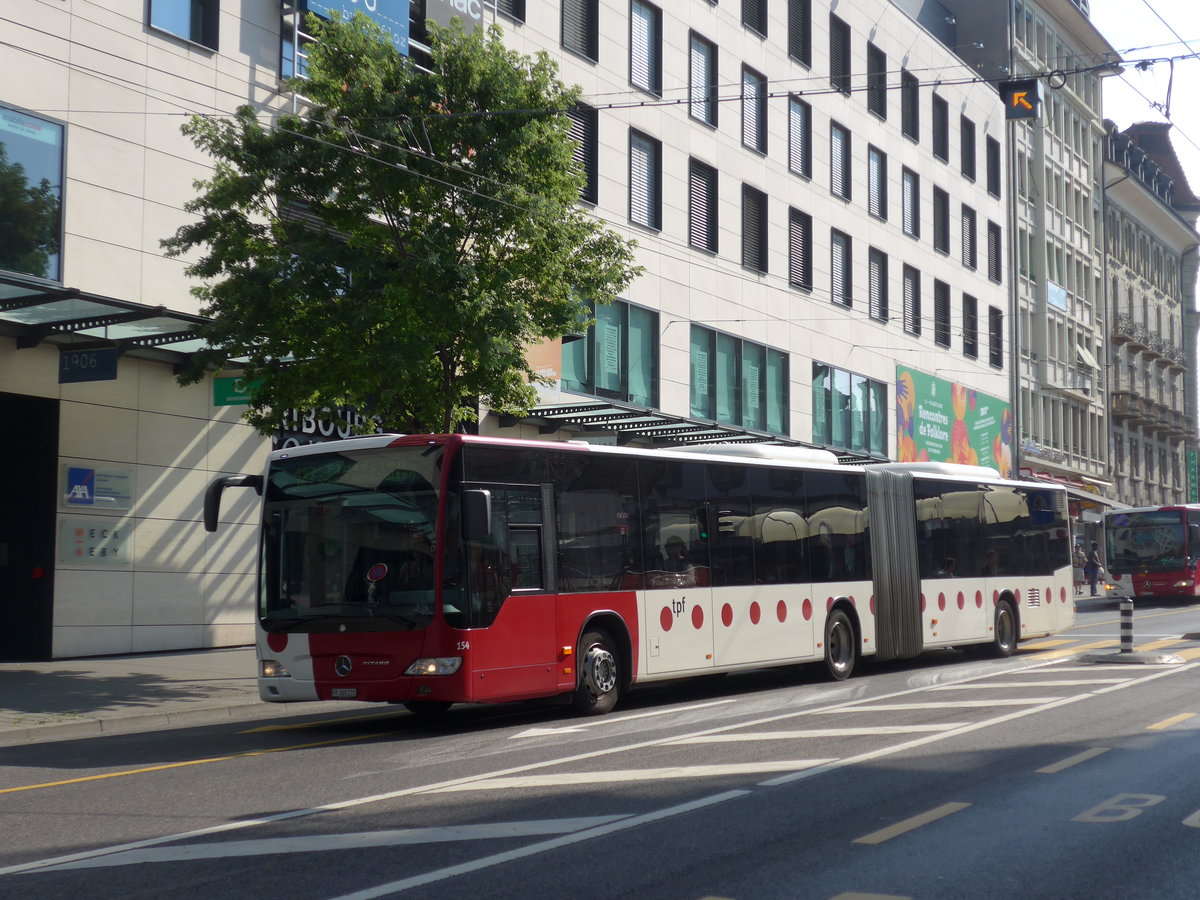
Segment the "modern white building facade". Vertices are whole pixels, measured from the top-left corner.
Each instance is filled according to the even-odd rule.
[[[532,415],[514,421],[485,411],[479,429],[491,433],[655,444],[720,440],[771,441],[827,447],[849,458],[950,460],[1015,469],[1021,420],[1029,439],[1065,454],[1057,469],[1104,479],[1107,429],[1098,374],[1081,366],[1079,348],[1103,357],[1099,77],[1076,78],[1051,104],[1044,136],[1032,127],[1012,138],[995,82],[1009,61],[1009,26],[1026,69],[1040,70],[1053,54],[1107,49],[1085,20],[1070,19],[1063,48],[1035,37],[1054,17],[1012,26],[1014,10],[975,3],[790,0],[668,3],[643,0],[501,0],[480,13],[519,52],[547,51],[560,63],[562,80],[582,86],[584,104],[573,115],[587,186],[580,201],[614,229],[637,240],[643,274],[583,335],[530,352],[552,381]],[[24,178],[14,208],[44,216],[24,229],[29,240],[0,255],[0,413],[26,425],[4,450],[8,471],[24,473],[13,510],[0,525],[0,615],[17,624],[0,642],[0,659],[83,655],[238,644],[253,638],[254,497],[231,496],[222,530],[206,536],[199,521],[203,487],[217,474],[255,470],[271,444],[241,423],[228,380],[180,388],[174,370],[196,343],[190,332],[198,312],[180,261],[164,257],[158,244],[187,219],[183,207],[209,164],[178,131],[188,114],[223,114],[246,102],[268,113],[294,105],[281,80],[299,64],[293,8],[248,0],[155,0],[135,5],[107,0],[13,0],[0,14],[8,39],[0,45],[0,136],[9,176]],[[425,15],[445,18],[443,0],[425,0],[406,9],[412,47],[419,53]],[[332,436],[337,425],[299,416],[300,440]],[[1055,189],[1055,206],[1039,214],[1032,189]],[[1019,285],[1012,282],[1009,259],[1020,259]],[[1024,315],[1013,329],[1014,296]]]

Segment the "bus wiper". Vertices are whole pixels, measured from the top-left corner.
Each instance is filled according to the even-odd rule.
[[[325,621],[331,617],[324,615],[304,615],[306,616],[288,617],[283,621],[277,621],[273,619],[264,620],[264,627],[267,631],[278,633],[290,631],[300,625],[307,624],[316,621]]]
[[[393,612],[386,612],[374,607],[367,607],[370,618],[382,618],[404,624],[413,629],[417,629],[422,627],[419,619],[415,617]]]

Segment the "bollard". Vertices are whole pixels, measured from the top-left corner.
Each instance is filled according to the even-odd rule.
[[[1132,599],[1126,599],[1120,603],[1121,619],[1120,629],[1121,639],[1120,653],[1133,653],[1133,614],[1134,604]]]

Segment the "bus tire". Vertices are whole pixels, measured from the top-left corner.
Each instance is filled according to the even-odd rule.
[[[572,706],[575,712],[581,715],[601,715],[610,712],[616,704],[620,695],[621,663],[619,652],[615,643],[608,633],[601,630],[590,630],[584,634],[580,642],[577,655],[579,675],[578,684],[572,699]]]
[[[992,655],[998,658],[1007,658],[1012,656],[1015,651],[1018,642],[1016,614],[1011,601],[1006,598],[1000,600],[997,604],[995,613],[993,637],[991,648]]]
[[[834,609],[828,616],[825,626],[825,665],[831,680],[842,681],[850,677],[855,667],[857,652],[854,628],[847,614],[841,609]]]
[[[443,717],[453,704],[449,701],[410,701],[402,703],[404,707],[416,717],[424,721],[434,721]]]

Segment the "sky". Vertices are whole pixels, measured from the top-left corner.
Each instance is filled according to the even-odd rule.
[[[1171,67],[1165,60],[1140,71],[1130,61],[1175,57],[1200,52],[1200,4],[1193,0],[1089,0],[1091,22],[1125,61],[1123,76],[1104,77],[1103,113],[1123,129],[1138,121],[1172,121],[1171,141],[1193,192],[1200,197],[1200,58],[1176,60],[1170,94],[1169,117],[1151,103],[1167,106]]]

